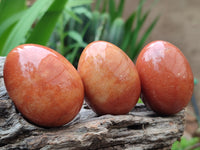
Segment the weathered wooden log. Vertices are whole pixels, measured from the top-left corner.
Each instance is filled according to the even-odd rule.
[[[108,150],[111,149],[134,149],[138,150],[153,149],[170,149],[172,143],[182,136],[184,128],[184,110],[173,116],[163,117],[156,115],[153,111],[149,110],[142,104],[138,105],[127,115],[108,115],[98,116],[84,104],[79,114],[73,121],[66,125],[58,128],[45,128],[39,127],[27,121],[16,109],[12,101],[7,94],[3,80],[3,66],[5,58],[0,56],[0,150],[15,149],[40,149],[44,150],[49,149],[53,150],[56,149],[83,150],[102,149]]]

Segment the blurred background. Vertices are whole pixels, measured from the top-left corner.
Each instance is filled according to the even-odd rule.
[[[189,62],[195,77],[195,83],[193,99],[193,105],[190,103],[186,110],[186,125],[183,139],[177,144],[174,149],[184,149],[189,146],[199,143],[199,139],[195,137],[200,137],[200,119],[198,111],[200,108],[200,50],[200,14],[200,0],[125,0],[44,0],[0,0],[0,55],[5,56],[16,46],[23,43],[35,43],[51,47],[56,50],[64,56],[76,67],[80,55],[84,47],[89,43],[95,40],[104,40],[112,42],[124,50],[134,62],[138,54],[145,44],[155,40],[165,40],[177,46],[183,53]]]
[[[156,40],[165,40],[170,42],[177,46],[183,53],[189,62],[191,66],[194,76],[199,82],[200,80],[200,37],[200,14],[199,16],[200,10],[200,0],[175,0],[177,1],[171,0],[160,0],[152,10],[151,14],[147,20],[147,22],[152,20],[157,14],[161,14],[158,22],[154,29],[147,40],[146,43]],[[188,138],[192,136],[200,136],[198,129],[199,127],[197,122],[195,116],[193,108],[190,102],[190,106],[187,109],[186,123],[185,134]],[[126,0],[126,3],[124,17],[125,18],[130,14],[130,10],[137,5],[139,1],[137,0],[131,1],[133,0]],[[194,88],[194,95],[199,109],[200,107],[200,85],[198,82]],[[144,10],[153,3],[153,0],[148,0],[144,6]]]
[[[183,53],[189,62],[193,72],[195,78],[200,82],[200,14],[199,16],[200,10],[200,0],[160,0],[153,8],[146,22],[150,22],[156,15],[160,14],[160,18],[152,32],[148,38],[145,43],[147,43],[156,40],[165,40],[170,42],[177,46]],[[189,137],[194,136],[200,136],[198,129],[199,127],[194,114],[193,108],[190,102],[190,106],[187,109],[186,125],[185,132],[185,136]],[[137,7],[139,0],[126,0],[125,8],[123,17],[126,18],[130,13],[133,8]],[[200,83],[197,83],[194,88],[194,95],[199,109],[200,107]],[[144,5],[144,9],[148,8],[153,2],[153,0],[148,0]]]

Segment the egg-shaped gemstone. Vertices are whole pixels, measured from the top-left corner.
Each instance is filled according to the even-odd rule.
[[[102,41],[97,41],[89,44],[84,50],[81,55],[78,65],[78,70],[83,82],[85,90],[86,101],[89,105],[96,113],[100,115],[105,114],[125,114],[132,110],[136,104],[138,100],[141,90],[139,77],[138,73],[134,64],[130,59],[121,49],[114,45],[108,42]]]
[[[84,90],[82,82],[80,77],[78,73],[68,60],[58,53],[50,48],[39,45],[33,44],[25,44],[16,47],[8,54],[5,62],[4,69],[4,80],[6,88],[10,97],[19,111],[26,118],[30,121],[38,125],[48,127],[52,127],[64,125],[73,119],[77,115],[81,108],[83,102],[84,96]]]
[[[138,56],[137,60],[136,65],[140,78],[141,82],[142,94],[142,99],[146,105],[156,112],[163,115],[167,115],[174,114],[180,111],[185,107],[186,107],[190,100],[192,95],[193,89],[193,76],[192,71],[188,62],[183,54],[177,47],[170,43],[165,41],[154,41],[145,46]]]

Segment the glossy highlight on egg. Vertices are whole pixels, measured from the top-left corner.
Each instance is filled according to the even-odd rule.
[[[170,43],[165,41],[153,41],[145,46],[140,53],[137,59],[136,65],[140,78],[141,82],[142,94],[142,99],[146,105],[159,114],[164,115],[171,115],[177,113],[186,107],[190,100],[192,96],[194,83],[193,80],[193,74],[189,64],[187,60],[181,51],[177,47]]]
[[[47,127],[54,127],[61,126],[71,121],[79,112],[82,106],[84,97],[84,91],[83,84],[80,77],[78,73],[71,63],[61,55],[55,51],[49,48],[40,45],[32,44],[23,44],[25,45],[20,45],[13,49],[7,56],[4,67],[4,80],[6,88],[10,97],[21,114],[31,122],[37,125]]]
[[[134,64],[130,59],[121,49],[114,45],[108,42],[102,41],[96,41],[89,44],[84,50],[81,55],[78,65],[78,71],[82,79],[84,85],[86,102],[93,110],[95,112],[100,115],[107,114],[119,115],[120,114],[125,114],[132,110],[136,104],[140,95],[141,88],[140,81],[138,73]]]

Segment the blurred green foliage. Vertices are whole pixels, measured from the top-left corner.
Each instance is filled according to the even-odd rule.
[[[144,4],[146,0],[140,0],[136,10],[134,10],[125,22],[122,18],[123,13],[125,4],[125,0],[120,0],[118,4],[115,0],[97,0],[95,4],[94,10],[90,4],[76,7],[68,7],[62,15],[52,36],[50,41],[49,46],[59,51],[63,55],[75,66],[77,66],[78,60],[83,49],[87,44],[93,41],[101,40],[110,42],[116,45],[126,52],[133,61],[140,51],[146,40],[150,34],[157,22],[160,16],[158,16],[151,22],[147,22],[148,26],[146,30],[139,39],[140,32],[152,9],[154,5],[157,1],[155,0],[151,7],[143,13],[142,9]],[[65,14],[71,14],[72,18]]]
[[[148,26],[145,32],[140,37],[139,35],[142,28],[151,11],[153,5],[147,10],[143,12],[142,9],[146,0],[140,0],[136,9],[133,11],[126,21],[122,19],[125,4],[125,0],[119,0],[118,3],[114,0],[47,0],[38,0],[30,7],[26,7],[26,0],[0,0],[0,55],[5,56],[15,47],[21,44],[28,43],[33,43],[51,47],[63,55],[75,66],[77,65],[80,54],[86,45],[93,41],[102,40],[110,42],[118,46],[127,53],[132,60],[134,60],[144,44],[144,43],[150,34],[158,20],[158,16],[151,22],[146,22]],[[94,10],[92,6],[93,1],[95,3]]]
[[[1,0],[0,3],[0,56],[4,56],[8,54],[10,50],[19,45],[25,43],[34,43],[44,45],[46,46],[53,31],[54,30],[60,16],[67,5],[76,4],[76,6],[81,5],[85,3],[91,2],[91,0],[84,0],[79,4],[80,0],[75,2],[72,0],[37,0],[29,9],[26,5],[26,0]]]
[[[172,145],[171,150],[200,150],[200,139],[196,137],[194,138],[190,138],[192,139],[188,140],[184,137],[182,137],[180,141],[181,142],[177,141]]]

